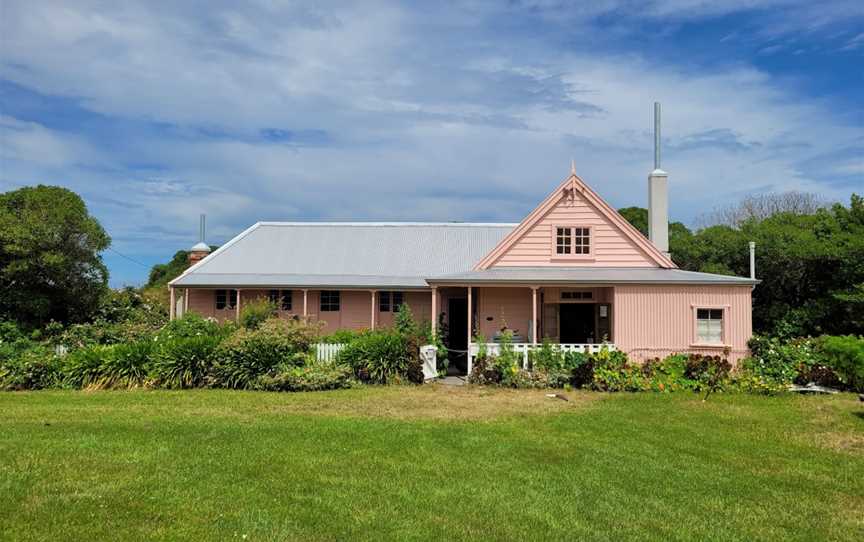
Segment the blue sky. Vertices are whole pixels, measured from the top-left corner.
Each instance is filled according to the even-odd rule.
[[[208,241],[219,245],[257,220],[519,220],[567,174],[572,157],[581,176],[615,206],[647,205],[646,176],[652,165],[651,105],[656,99],[664,104],[664,167],[670,174],[672,219],[691,222],[713,208],[753,192],[805,190],[839,201],[864,190],[864,3],[857,1],[731,0],[720,2],[689,0],[562,2],[549,1],[393,2],[65,2],[0,0],[0,191],[38,183],[59,184],[79,192],[112,237],[114,252],[105,252],[113,286],[142,283],[150,266],[195,243],[199,212],[208,214]]]

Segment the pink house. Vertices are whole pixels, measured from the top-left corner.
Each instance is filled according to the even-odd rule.
[[[603,342],[639,360],[678,352],[725,353],[735,362],[746,354],[751,331],[751,291],[757,280],[679,270],[668,254],[666,173],[656,168],[649,177],[651,241],[630,225],[573,171],[539,206],[518,224],[460,223],[364,223],[258,222],[212,253],[202,244],[192,250],[193,265],[170,284],[173,317],[185,310],[220,319],[237,318],[245,302],[261,297],[273,299],[285,317],[300,317],[322,322],[326,330],[372,328],[391,325],[395,311],[402,302],[410,306],[415,316],[440,329],[452,351],[475,351],[480,340],[493,344],[503,329],[511,330],[523,351],[547,339],[568,348],[595,348]],[[454,365],[468,371],[471,357],[457,358]]]

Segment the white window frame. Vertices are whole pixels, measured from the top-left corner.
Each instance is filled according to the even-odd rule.
[[[694,346],[710,346],[712,347],[728,345],[729,305],[711,305],[695,304],[691,306],[693,323],[691,344]],[[718,343],[711,341],[709,337],[700,335],[700,324],[699,311],[720,311],[719,327],[720,335]],[[708,322],[717,321],[717,318],[712,318],[709,312]]]

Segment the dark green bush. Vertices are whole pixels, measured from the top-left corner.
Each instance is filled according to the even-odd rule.
[[[832,369],[846,387],[855,391],[864,392],[864,337],[858,337],[851,335],[844,336],[824,336],[819,339],[819,346],[826,365]]]
[[[368,332],[349,343],[339,352],[338,361],[351,367],[359,379],[375,383],[389,383],[404,380],[417,383],[423,382],[422,365],[419,356],[419,345],[412,343],[411,339],[393,330],[382,329]]]
[[[348,329],[341,329],[327,335],[321,336],[318,341],[319,343],[332,344],[347,344],[353,341],[367,332],[368,331],[360,331]]]
[[[218,353],[218,360],[213,369],[213,385],[231,388],[250,388],[260,376],[273,376],[279,367],[304,365],[309,355],[309,348],[316,334],[316,328],[301,322],[272,318],[263,323],[256,329],[238,329],[221,344]]]
[[[229,322],[221,324],[212,319],[206,319],[194,313],[187,313],[183,317],[173,320],[160,329],[156,337],[157,342],[169,341],[176,338],[188,338],[205,336],[223,338],[229,335],[236,327],[233,323]]]
[[[271,391],[316,391],[349,388],[353,386],[354,382],[352,369],[348,366],[329,363],[314,363],[307,366],[282,368],[273,375],[266,375],[258,377],[252,387],[256,389]]]
[[[240,325],[244,328],[252,330],[256,329],[268,319],[278,316],[278,309],[276,304],[266,299],[257,299],[245,304],[241,310],[240,321]]]
[[[150,370],[150,378],[155,386],[174,389],[199,387],[205,383],[212,369],[216,356],[216,352],[221,340],[219,336],[200,335],[189,337],[180,336],[161,341],[155,349]]]
[[[66,383],[74,388],[101,387],[103,378],[103,367],[112,355],[114,347],[110,345],[92,345],[73,351],[63,359],[63,371]]]
[[[111,347],[109,355],[104,359],[99,369],[100,375],[99,386],[109,388],[125,388],[142,386],[147,383],[152,363],[152,358],[155,347],[155,341],[149,340],[120,344]]]

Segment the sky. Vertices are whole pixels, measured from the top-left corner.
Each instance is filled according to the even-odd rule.
[[[0,192],[40,183],[64,186],[80,194],[112,238],[112,249],[104,253],[113,286],[142,284],[152,266],[197,242],[199,213],[207,213],[207,242],[220,245],[258,220],[519,221],[568,175],[572,159],[580,176],[615,207],[647,206],[647,175],[653,166],[652,103],[659,100],[663,108],[662,168],[670,173],[670,218],[690,224],[712,209],[754,193],[800,190],[845,202],[853,192],[864,193],[864,2],[779,0],[533,1],[352,2],[204,1],[167,2],[0,0]]]

